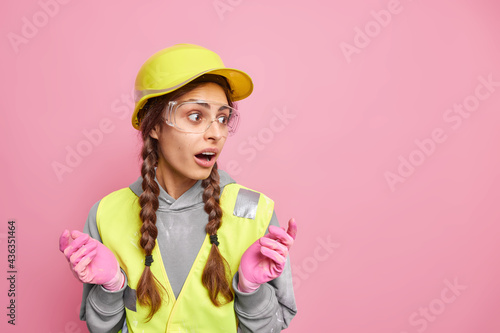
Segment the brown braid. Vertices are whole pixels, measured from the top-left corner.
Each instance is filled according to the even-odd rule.
[[[150,110],[141,122],[141,130],[143,142],[143,146],[141,154],[143,161],[141,169],[141,174],[143,178],[142,186],[143,192],[139,197],[139,201],[141,208],[140,217],[143,222],[142,226],[140,230],[142,234],[140,241],[140,245],[144,250],[146,255],[151,255],[154,248],[158,232],[156,225],[156,212],[159,206],[158,198],[160,190],[155,178],[158,155],[158,141],[149,135],[154,126],[162,115],[158,101],[152,101],[149,107]],[[153,274],[149,266],[145,266],[137,287],[137,296],[138,302],[142,305],[147,305],[151,307],[148,317],[148,322],[159,309],[161,305],[161,296],[158,286],[165,290]],[[141,118],[145,115],[142,112]]]
[[[219,251],[218,246],[214,243],[211,247],[210,253],[202,275],[202,283],[208,289],[211,300],[214,305],[219,306],[232,301],[234,297],[230,287],[231,273],[229,265]],[[219,181],[219,175],[217,169],[217,163],[215,163],[210,175],[208,178],[202,181],[202,186],[204,187],[203,200],[205,204],[204,208],[209,216],[209,221],[206,227],[206,231],[209,236],[216,234],[221,225],[222,211],[219,201],[220,190]],[[226,302],[221,303],[218,297],[219,293]]]
[[[141,207],[140,216],[142,221],[140,245],[144,250],[146,255],[151,255],[154,248],[158,232],[156,225],[156,211],[159,205],[158,197],[160,192],[159,187],[155,180],[155,168],[158,162],[158,154],[159,148],[158,141],[150,136],[152,130],[163,122],[163,114],[168,101],[175,100],[203,83],[212,82],[219,84],[224,90],[229,105],[235,107],[231,97],[231,91],[226,79],[218,75],[206,74],[171,93],[149,99],[144,107],[139,111],[138,116],[143,144],[141,155],[143,161],[141,169],[143,194],[138,198]],[[208,289],[212,303],[217,306],[222,305],[218,298],[219,293],[228,302],[232,301],[234,297],[230,289],[231,273],[227,261],[223,258],[215,244],[213,244],[202,276],[202,283]],[[219,204],[220,187],[219,182],[219,175],[215,164],[209,177],[201,182],[204,188],[203,199],[205,206],[205,210],[209,215],[209,221],[206,227],[206,232],[210,235],[215,235],[221,224],[222,210]],[[167,294],[164,286],[156,279],[149,266],[145,266],[137,287],[137,299],[140,305],[151,306],[148,322],[159,309],[162,301],[161,291]]]

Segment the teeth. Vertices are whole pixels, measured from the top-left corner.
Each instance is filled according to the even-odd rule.
[[[203,152],[200,154],[205,156],[207,161],[210,161],[212,156],[216,155],[215,154],[214,152]]]

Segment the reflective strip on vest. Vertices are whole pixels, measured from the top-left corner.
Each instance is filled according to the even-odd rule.
[[[207,234],[182,288],[176,300],[166,274],[158,243],[153,250],[154,261],[150,269],[166,290],[162,297],[162,304],[159,310],[150,321],[145,322],[150,309],[136,302],[135,310],[127,299],[126,319],[129,332],[193,332],[202,333],[237,332],[237,321],[233,302],[217,307],[212,304],[207,291],[200,281],[211,247]],[[223,212],[222,223],[217,233],[220,244],[219,250],[228,263],[231,271],[231,278],[237,272],[242,255],[250,245],[265,234],[274,210],[274,202],[265,195],[237,184],[227,184],[220,197],[220,204]],[[97,224],[102,241],[115,255],[121,267],[127,274],[129,291],[129,296],[137,289],[137,285],[144,268],[145,254],[139,243],[141,222],[139,215],[140,209],[138,198],[129,188],[124,188],[108,195],[101,200],[97,213]]]
[[[242,188],[240,188],[237,197],[233,213],[235,216],[244,218],[255,219],[256,214],[259,200],[260,196],[260,193]]]

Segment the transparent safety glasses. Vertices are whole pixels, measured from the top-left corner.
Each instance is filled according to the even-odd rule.
[[[239,116],[239,112],[235,109],[226,104],[204,100],[189,100],[185,101],[170,101],[168,104],[166,123],[176,128],[181,131],[189,133],[205,133],[215,120],[221,130],[226,131],[231,135],[235,133],[238,124]]]

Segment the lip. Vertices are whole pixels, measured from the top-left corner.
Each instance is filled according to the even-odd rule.
[[[217,159],[219,152],[220,151],[216,148],[206,148],[194,155],[195,162],[199,165],[206,168],[211,167],[214,165]],[[214,154],[210,160],[211,161],[208,161],[204,158],[198,158],[196,155],[204,153],[205,152],[209,152],[214,153]]]
[[[206,152],[216,153],[214,154],[217,155],[218,155],[219,151],[219,149],[214,147],[210,148],[206,148],[201,151],[200,151],[194,155],[200,154]]]

